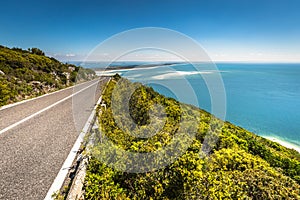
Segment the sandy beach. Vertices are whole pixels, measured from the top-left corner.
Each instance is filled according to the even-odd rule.
[[[272,141],[278,143],[283,146],[288,148],[293,149],[299,152],[300,154],[300,146],[297,145],[286,141],[281,140],[277,138],[270,136],[261,136]]]

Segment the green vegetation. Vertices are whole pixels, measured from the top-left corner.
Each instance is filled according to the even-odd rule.
[[[14,102],[40,95],[72,85],[77,81],[89,80],[95,77],[95,72],[89,69],[85,69],[74,65],[62,63],[53,58],[46,57],[43,51],[37,48],[33,48],[26,50],[15,48],[10,49],[6,47],[0,46],[0,106],[2,106]]]
[[[206,112],[193,106],[180,103],[172,98],[167,98],[159,94],[152,89],[137,83],[133,83],[116,75],[109,83],[102,98],[107,103],[107,109],[98,114],[102,133],[119,148],[129,152],[142,153],[158,151],[168,147],[171,143],[176,143],[176,149],[182,149],[183,153],[175,161],[161,169],[142,173],[129,173],[118,170],[100,161],[103,160],[112,162],[124,159],[128,162],[146,163],[146,162],[128,159],[124,153],[120,155],[118,151],[108,153],[111,149],[106,149],[101,146],[106,141],[105,137],[95,137],[95,145],[92,151],[84,186],[86,199],[300,199],[300,154],[292,150],[258,136],[244,129],[227,122],[223,122]],[[154,103],[164,106],[166,114],[166,120],[164,124],[156,135],[146,139],[133,137],[129,129],[120,128],[116,121],[121,118],[123,124],[131,124],[125,116],[126,112],[113,113],[111,97],[116,86],[121,81],[120,88],[133,89],[138,88],[133,94],[129,102],[130,115],[137,124],[145,130],[152,131],[150,110],[156,115],[160,111],[153,108]],[[202,156],[201,150],[205,144],[212,149],[208,156]],[[122,90],[115,94],[114,99],[122,99]],[[181,139],[176,141],[177,134],[182,135]],[[190,144],[186,150],[186,144]],[[175,155],[170,153],[170,157]]]

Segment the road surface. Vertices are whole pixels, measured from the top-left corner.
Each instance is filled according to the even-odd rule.
[[[0,110],[0,199],[10,199],[14,200],[19,199],[35,199],[39,200],[44,198],[69,153],[79,134],[91,113],[101,93],[101,87],[109,78],[103,78],[78,85],[73,88],[70,88],[7,108]]]

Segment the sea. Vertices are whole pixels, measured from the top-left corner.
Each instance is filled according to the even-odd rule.
[[[106,75],[118,73],[123,76],[133,81],[142,82],[152,87],[158,92],[169,97],[172,97],[186,103],[195,105],[209,112],[212,112],[213,101],[212,97],[219,98],[217,94],[225,94],[218,99],[226,110],[225,120],[242,127],[258,135],[278,141],[296,149],[300,147],[300,64],[268,63],[217,63],[212,67],[205,67],[206,63],[175,63],[168,65],[161,65],[156,62],[156,66],[140,68],[120,69],[104,72]],[[146,63],[134,63],[123,62],[114,64],[120,66],[137,65],[148,64]],[[216,82],[219,87],[211,86]],[[94,62],[93,67],[98,66]],[[214,113],[218,118],[218,112]],[[104,74],[101,71],[97,74]],[[192,96],[197,98],[191,98]]]

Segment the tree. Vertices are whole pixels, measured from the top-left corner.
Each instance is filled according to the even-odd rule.
[[[31,48],[30,50],[32,54],[40,55],[44,56],[45,54],[43,51],[37,48]]]

